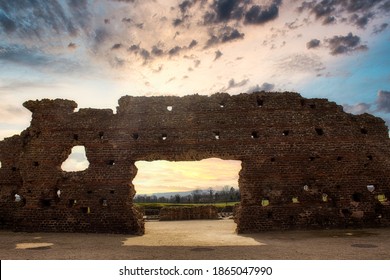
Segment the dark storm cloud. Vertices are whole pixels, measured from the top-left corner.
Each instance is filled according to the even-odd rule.
[[[365,45],[363,45],[362,46],[360,37],[356,36],[351,33],[350,33],[346,36],[335,36],[330,39],[326,40],[331,51],[331,54],[334,55],[344,54],[356,51],[366,50],[369,48]]]
[[[7,33],[13,33],[18,36],[24,38],[31,38],[35,36],[39,38],[49,35],[57,35],[66,33],[72,36],[76,36],[83,30],[88,32],[90,21],[90,13],[88,9],[88,2],[84,0],[80,1],[71,0],[65,1],[52,0],[54,1],[33,0],[15,1],[0,0],[0,23],[1,29]]]
[[[352,15],[351,17],[351,21],[356,25],[361,28],[365,28],[371,18],[373,18],[374,15],[370,13],[369,14],[365,14],[361,16],[360,16],[357,14]]]
[[[195,4],[199,2],[201,3],[201,7],[208,1],[206,0],[185,0],[187,1],[182,1],[178,6],[180,13],[179,17],[173,20],[172,23],[174,27],[184,24],[191,16],[189,13],[189,11]],[[174,7],[171,8],[174,9]]]
[[[307,49],[315,48],[319,47],[320,44],[320,40],[316,39],[313,39],[309,41],[306,45]]]
[[[336,9],[335,4],[336,6],[336,1],[330,0],[324,0],[316,4],[312,9],[312,11],[315,15],[317,19],[322,17],[326,17],[333,13]]]
[[[223,54],[220,50],[216,50],[218,51],[215,51],[215,56],[214,61],[220,58]]]
[[[390,113],[390,91],[386,91],[382,90],[378,92],[378,94],[377,98],[375,102],[377,107],[377,110],[381,112]]]
[[[219,0],[214,2],[214,9],[216,12],[216,14],[218,21],[224,21],[228,20],[232,17],[234,16],[233,13],[237,8],[239,1],[231,0]]]
[[[264,9],[263,7],[256,5],[251,7],[249,11],[245,14],[245,23],[250,24],[263,24],[274,19],[278,17],[279,11],[279,5],[281,5],[277,3],[273,3],[272,5]]]
[[[147,50],[143,48],[142,48],[138,45],[131,45],[128,49],[128,51],[135,54],[140,56],[144,61],[145,62],[151,59],[152,58],[151,53]]]
[[[326,25],[331,24],[336,22],[336,18],[333,16],[328,16],[323,20],[323,24]]]
[[[215,45],[222,43],[226,43],[227,42],[236,40],[243,39],[245,34],[240,32],[236,29],[228,26],[225,26],[220,29],[219,29],[217,34],[210,33],[210,37],[206,43],[206,48]]]
[[[164,53],[164,51],[157,46],[156,45],[152,47],[151,53],[155,56],[162,56]]]
[[[382,2],[382,3],[386,1],[380,0],[353,0],[355,1],[347,0],[341,0],[341,5],[345,8],[350,12],[367,11],[371,9],[379,3]]]
[[[302,12],[306,10],[315,15],[317,20],[322,20],[323,24],[327,24],[335,22],[337,18],[342,19],[346,17],[349,18],[351,23],[361,28],[366,27],[370,20],[376,16],[383,13],[386,9],[386,5],[389,1],[381,0],[316,0],[312,1],[304,1],[298,9],[299,12]],[[383,3],[383,6],[378,4]]]
[[[264,91],[268,92],[273,90],[275,86],[276,85],[272,84],[266,82],[264,83],[260,86],[258,84],[255,86],[249,88],[247,92],[250,93],[255,92],[259,92]]]
[[[215,0],[211,6],[212,10],[213,11],[208,11],[204,16],[204,22],[205,24],[209,24],[221,22],[226,21],[233,19],[238,19],[242,16],[242,12],[236,10],[239,6],[239,1],[233,0]]]
[[[184,1],[179,4],[179,8],[182,13],[186,13],[189,8],[191,8],[196,1],[193,1],[188,0]]]
[[[188,47],[190,49],[196,46],[198,43],[196,40],[192,40]]]
[[[184,21],[183,19],[177,18],[178,19],[174,19],[172,23],[174,27],[176,27],[182,24]]]
[[[234,40],[239,39],[243,39],[245,34],[244,33],[240,33],[237,29],[228,29],[227,31],[222,34],[221,38],[221,42],[223,43]]]
[[[136,52],[135,53],[139,51],[140,50],[140,46],[138,45],[131,45],[128,49],[128,51],[132,52]]]
[[[380,6],[380,9],[387,12],[390,12],[390,0],[387,1]]]
[[[226,22],[233,20],[236,21],[242,21],[248,24],[262,24],[274,19],[278,16],[279,10],[282,0],[273,0],[271,4],[268,6],[251,5],[253,1],[249,0],[244,1],[228,0],[214,0],[210,6],[211,10],[208,11],[204,14],[203,19],[205,25],[209,25],[217,23]]]
[[[169,50],[168,53],[170,56],[178,55],[182,49],[180,46],[175,46],[175,47]]]
[[[124,46],[120,43],[117,43],[113,45],[111,49],[113,50],[117,50],[122,48]]]

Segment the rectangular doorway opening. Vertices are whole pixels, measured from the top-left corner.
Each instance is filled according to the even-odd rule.
[[[144,215],[145,221],[156,220],[172,220],[233,219],[234,212],[234,208],[240,201],[240,194],[238,184],[239,173],[241,169],[241,161],[233,160],[222,160],[218,158],[211,158],[198,161],[179,161],[175,162],[162,160],[156,161],[139,161],[135,163],[138,170],[137,174],[133,181],[137,193],[134,199],[134,203],[143,211]]]

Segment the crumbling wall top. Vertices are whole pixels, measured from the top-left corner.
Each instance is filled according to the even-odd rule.
[[[27,101],[23,103],[23,106],[29,110],[34,113],[41,111],[57,111],[61,113],[70,113],[74,111],[77,107],[78,106],[76,102],[71,100],[59,99],[52,100],[50,99],[43,99],[41,100],[33,100]]]

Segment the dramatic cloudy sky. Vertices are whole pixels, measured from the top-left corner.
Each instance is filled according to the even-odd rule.
[[[75,100],[80,107],[115,108],[119,97],[123,95],[183,95],[197,93],[207,95],[220,91],[234,94],[258,90],[275,91],[296,91],[307,97],[327,98],[344,106],[346,111],[356,114],[368,112],[384,118],[390,125],[390,0],[245,0],[241,1],[229,0],[95,0],[24,0],[14,1],[0,0],[0,139],[20,132],[29,125],[31,114],[20,105],[28,99],[55,98],[65,98]]]

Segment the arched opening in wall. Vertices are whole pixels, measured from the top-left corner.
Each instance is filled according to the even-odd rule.
[[[89,166],[89,162],[86,155],[86,151],[84,146],[80,145],[76,146],[74,146],[71,151],[71,153],[67,159],[62,163],[61,168],[63,171],[70,172],[75,172],[87,170]]]
[[[135,163],[138,170],[137,174],[133,181],[137,193],[134,199],[135,204],[143,210],[146,221],[151,220],[206,220],[232,219],[234,206],[240,202],[240,194],[238,186],[239,173],[241,169],[241,161],[233,160],[223,160],[216,158],[210,158],[199,161],[185,161],[173,162],[164,160],[147,162],[148,161],[139,161]]]

